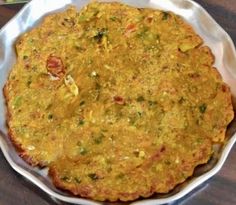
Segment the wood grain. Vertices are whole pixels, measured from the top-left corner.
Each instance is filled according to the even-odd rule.
[[[218,174],[184,198],[173,203],[175,205],[232,205],[236,204],[236,199],[235,195],[236,191],[236,147],[235,145],[226,162],[221,170]],[[66,203],[56,202],[43,192],[20,176],[10,168],[0,151],[0,205],[54,205],[59,204],[64,205]],[[230,35],[236,44],[236,0],[195,0],[200,4],[210,13],[213,17]],[[14,14],[18,12],[22,5],[0,6],[0,27],[2,27]]]

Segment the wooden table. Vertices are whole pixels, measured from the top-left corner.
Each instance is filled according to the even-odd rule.
[[[236,205],[236,147],[235,145],[225,164],[221,171],[215,176],[186,197],[172,204],[175,205]],[[55,202],[50,197],[12,170],[4,158],[0,151],[0,205],[53,205],[60,204],[65,205],[65,203]],[[231,36],[236,44],[236,0],[195,0],[199,3],[216,19]],[[16,6],[0,6],[0,28],[16,13],[17,13],[22,6],[18,5]]]

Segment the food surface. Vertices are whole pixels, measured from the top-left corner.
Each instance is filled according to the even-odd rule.
[[[21,37],[16,44],[17,62],[13,68],[4,89],[7,103],[9,133],[21,156],[33,166],[47,166],[55,186],[69,191],[76,195],[97,200],[122,201],[134,200],[140,197],[148,197],[155,193],[166,193],[192,175],[195,167],[208,162],[213,152],[213,143],[224,143],[226,128],[233,118],[233,111],[230,91],[218,72],[213,66],[214,58],[209,48],[202,45],[203,41],[183,19],[170,12],[147,9],[140,9],[117,3],[103,3],[93,2],[78,12],[73,6],[64,12],[47,16],[41,24]]]

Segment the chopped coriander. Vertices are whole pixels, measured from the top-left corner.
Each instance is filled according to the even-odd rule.
[[[142,116],[142,112],[137,112],[138,116],[141,117]]]
[[[108,30],[107,28],[102,28],[102,29],[97,31],[97,33],[94,37],[95,40],[99,43],[101,43],[102,39],[106,34],[107,36]]]
[[[79,120],[79,125],[81,126],[85,124],[85,121],[82,119]]]
[[[82,15],[80,16],[79,17],[79,22],[83,22],[87,20],[87,16],[83,15]]]
[[[79,151],[81,155],[86,155],[88,152],[86,148],[82,147],[81,146]]]
[[[96,90],[100,90],[101,89],[101,85],[100,84],[96,82],[95,84],[95,88]]]
[[[180,104],[181,104],[185,101],[184,97],[181,97],[178,102]]]
[[[168,19],[170,14],[167,12],[163,11],[162,14],[163,14],[162,19],[163,20],[167,20]]]
[[[207,108],[207,106],[204,102],[203,104],[199,106],[199,110],[201,113],[205,113],[205,112]]]
[[[48,117],[49,120],[53,119],[53,114],[49,114]]]
[[[50,103],[46,106],[46,110],[48,110],[52,107],[52,103]]]
[[[68,182],[72,182],[71,181],[70,177],[66,176],[62,176],[64,177],[61,177],[61,180]]]
[[[143,96],[139,96],[137,99],[137,102],[143,102],[145,100]]]
[[[116,21],[117,17],[115,16],[111,16],[110,19],[112,21]]]
[[[81,179],[79,177],[75,177],[74,179],[77,184],[80,184],[81,183]]]
[[[149,106],[157,105],[157,101],[148,101]]]
[[[116,178],[119,179],[123,179],[125,176],[125,174],[123,173],[121,173],[117,175]]]
[[[92,180],[98,180],[99,178],[96,173],[91,173],[87,175],[89,176],[88,177]]]
[[[94,139],[94,143],[97,144],[101,144],[103,140],[103,139],[105,136],[101,133],[99,136]]]
[[[197,144],[201,144],[203,141],[203,139],[201,138],[197,138],[196,140]]]
[[[79,105],[82,106],[86,103],[84,102],[86,101],[82,100]]]
[[[30,78],[27,82],[27,87],[29,87],[31,85],[32,81]]]
[[[84,52],[86,49],[78,45],[75,45],[75,49],[80,52]]]
[[[17,96],[14,100],[13,104],[14,106],[14,108],[18,108],[20,106],[22,102],[22,97],[21,96]]]
[[[28,59],[28,57],[29,56],[25,55],[23,57],[24,60]]]
[[[79,141],[75,144],[78,146],[81,146],[82,145],[81,141]]]

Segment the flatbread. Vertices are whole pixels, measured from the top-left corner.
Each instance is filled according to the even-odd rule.
[[[104,3],[92,2],[79,12],[73,7],[61,13],[48,15],[37,27],[23,35],[16,44],[17,62],[13,68],[4,89],[7,102],[9,133],[21,156],[32,165],[47,166],[55,186],[69,191],[76,195],[101,201],[134,200],[140,197],[148,197],[155,193],[166,193],[191,176],[196,166],[207,163],[213,152],[212,144],[224,142],[226,128],[233,118],[233,111],[229,87],[223,82],[219,73],[213,66],[214,58],[209,48],[202,45],[203,41],[183,19],[173,13],[157,10],[135,8],[119,3]]]

